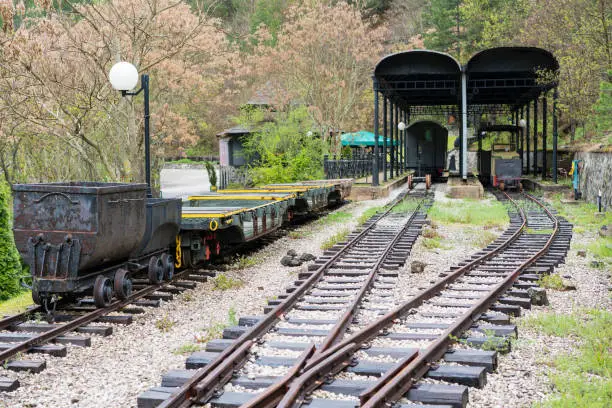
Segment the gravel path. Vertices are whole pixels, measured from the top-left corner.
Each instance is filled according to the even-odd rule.
[[[576,340],[544,335],[530,328],[519,326],[519,339],[513,345],[513,352],[500,357],[497,373],[487,375],[487,385],[482,389],[469,389],[470,406],[482,408],[531,407],[533,403],[545,400],[551,396],[554,391],[548,375],[553,369],[549,364],[556,356],[570,352],[576,348]],[[572,246],[564,264],[555,269],[555,273],[563,276],[570,277],[577,289],[576,291],[558,291],[548,289],[549,306],[533,306],[531,310],[524,312],[523,317],[516,320],[519,325],[526,317],[548,312],[567,314],[574,312],[580,313],[580,308],[612,309],[612,299],[610,295],[610,271],[591,268],[590,263],[594,258],[587,252],[587,258],[577,256],[577,251],[594,240],[596,234],[588,233],[573,233]]]
[[[195,289],[186,291],[158,309],[148,309],[146,314],[134,316],[134,323],[128,326],[114,325],[114,334],[108,338],[92,337],[92,346],[87,348],[69,347],[68,357],[58,358],[41,355],[28,355],[29,360],[47,360],[47,369],[36,375],[17,373],[0,368],[0,376],[20,379],[21,387],[12,393],[3,393],[0,402],[0,407],[88,407],[135,407],[137,396],[149,388],[160,384],[162,374],[172,369],[183,369],[186,357],[194,350],[181,354],[177,349],[183,346],[196,347],[203,346],[211,332],[219,334],[222,326],[227,324],[231,312],[237,316],[261,314],[267,300],[282,293],[285,287],[295,280],[299,268],[282,267],[279,261],[288,249],[293,249],[299,253],[308,252],[316,256],[321,255],[320,243],[342,230],[355,228],[358,216],[369,207],[384,205],[399,194],[401,190],[395,190],[389,198],[350,203],[336,210],[353,214],[352,220],[337,223],[317,224],[312,223],[300,227],[293,236],[304,235],[297,239],[286,237],[279,239],[254,255],[260,262],[248,269],[228,271],[228,275],[244,282],[243,286],[225,291],[214,291],[211,281],[200,285]],[[160,330],[160,326],[166,326],[167,330]]]

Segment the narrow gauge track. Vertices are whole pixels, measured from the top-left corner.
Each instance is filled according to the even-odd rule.
[[[486,372],[494,370],[497,364],[497,351],[472,349],[481,346],[503,350],[510,347],[509,338],[516,335],[516,327],[510,324],[508,315],[520,315],[520,310],[531,306],[529,288],[537,286],[534,281],[563,260],[571,238],[571,225],[556,216],[534,197],[522,195],[522,207],[504,193],[514,208],[510,208],[511,226],[493,243],[467,261],[440,275],[441,279],[417,295],[326,350],[315,352],[316,331],[312,331],[307,344],[286,343],[284,347],[298,349],[302,353],[296,358],[286,358],[276,364],[292,367],[281,378],[261,375],[237,378],[232,382],[238,386],[219,395],[203,392],[204,397],[187,400],[175,405],[167,403],[163,406],[188,406],[192,402],[210,402],[213,407],[296,407],[302,405],[319,408],[380,407],[399,402],[402,408],[416,407],[415,403],[435,404],[439,407],[464,407],[467,403],[468,386],[483,387],[486,381]],[[441,380],[463,385],[432,384],[430,380]],[[208,391],[216,389],[211,375]],[[429,377],[429,382],[416,383],[423,377]],[[312,319],[307,324],[323,324]]]
[[[223,340],[209,342],[206,351],[194,353],[187,361],[186,368],[200,368],[196,371],[171,372],[163,377],[161,387],[154,388],[142,394],[137,400],[140,407],[158,406],[189,406],[193,402],[208,400],[227,383],[240,368],[257,370],[257,364],[248,361],[256,358],[274,360],[277,353],[284,353],[274,345],[287,339],[297,339],[311,329],[303,322],[321,315],[334,319],[327,321],[325,334],[321,336],[321,341],[330,346],[341,340],[358,309],[367,303],[378,313],[392,308],[394,304],[388,301],[397,279],[399,267],[404,264],[425,221],[426,211],[431,205],[432,199],[424,190],[414,191],[401,194],[384,213],[373,217],[358,230],[349,235],[346,242],[335,245],[299,276],[295,286],[289,288],[281,300],[270,301],[263,318],[246,318],[250,327],[244,325],[245,318],[241,319],[242,325],[225,330]],[[393,212],[394,207],[413,200],[404,201],[407,197],[419,199],[416,205],[402,214]],[[184,384],[179,388],[167,388],[173,384],[177,385],[176,374]]]
[[[42,306],[35,306],[21,313],[0,319],[0,363],[10,370],[38,373],[46,369],[46,361],[26,360],[21,354],[36,353],[62,357],[67,355],[66,343],[86,347],[91,346],[91,339],[88,335],[110,336],[113,331],[112,326],[98,325],[89,325],[90,323],[131,324],[133,319],[131,315],[145,313],[144,307],[159,307],[162,301],[171,301],[174,295],[196,287],[197,283],[206,281],[208,277],[215,276],[217,264],[212,264],[206,269],[187,269],[174,273],[173,279],[159,284],[151,284],[145,275],[137,276],[133,281],[135,291],[126,300],[117,300],[104,308],[95,308],[93,298],[86,297],[73,302],[60,299],[55,305],[53,315],[47,314]],[[291,224],[253,242],[232,248],[234,254],[242,255],[258,251],[283,236],[291,230],[319,218],[340,207],[341,203],[332,207],[324,213],[315,216],[310,214],[298,217]],[[0,391],[13,391],[20,387],[19,381],[0,376]],[[121,310],[121,315],[108,315]],[[221,255],[228,256],[230,252],[226,251]],[[66,335],[76,331],[78,335]],[[41,322],[49,319],[53,322]]]
[[[56,314],[52,316],[55,323],[43,323],[39,321],[45,314],[42,306],[37,306],[15,315],[0,320],[0,362],[5,364],[5,368],[18,371],[40,372],[46,368],[45,361],[34,361],[15,358],[23,353],[36,353],[47,354],[58,357],[63,357],[67,355],[66,343],[81,346],[91,346],[91,338],[86,335],[94,334],[106,337],[112,334],[112,326],[98,325],[88,325],[93,323],[132,324],[132,314],[144,313],[143,307],[159,307],[162,300],[167,301],[172,300],[173,296],[187,289],[194,289],[198,282],[206,282],[210,272],[198,272],[187,269],[176,273],[171,281],[154,284],[149,284],[147,279],[133,279],[135,291],[126,300],[117,300],[104,308],[96,308],[93,298],[84,298],[75,303],[60,301],[57,305]],[[0,377],[0,391],[13,391],[19,387],[19,381]],[[72,332],[76,332],[83,335],[65,335]],[[108,315],[121,310],[121,315]]]

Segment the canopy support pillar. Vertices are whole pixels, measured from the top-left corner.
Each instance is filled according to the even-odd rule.
[[[379,126],[379,86],[378,81],[374,76],[373,80],[374,96],[374,147],[373,151],[372,176],[372,186],[379,186],[379,173],[378,166],[379,148],[378,144]]]
[[[547,111],[548,106],[547,103],[547,95],[545,93],[542,101],[543,123],[542,122],[543,129],[542,154],[543,158],[542,159],[542,180],[544,180],[547,176],[548,171],[547,166]]]
[[[388,119],[387,98],[383,96],[383,147],[382,152],[383,158],[382,163],[383,181],[386,182],[387,180],[387,149],[388,127]]]
[[[534,143],[533,150],[534,154],[533,163],[534,161],[533,168],[533,173],[534,177],[537,177],[538,171],[538,157],[537,155],[538,147],[538,99],[537,97],[534,101],[534,127],[533,125],[534,133],[533,137],[534,139]]]
[[[557,155],[558,133],[558,127],[557,108],[558,90],[556,85],[553,92],[552,124],[553,128],[553,144],[552,161],[553,181],[555,184],[559,181],[557,179],[558,167]]]
[[[462,69],[461,78],[461,108],[462,112],[461,123],[461,131],[462,141],[461,139],[462,161],[462,178],[467,181],[468,167],[467,140],[467,75],[464,68]]]

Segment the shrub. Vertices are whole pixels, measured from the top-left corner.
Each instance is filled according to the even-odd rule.
[[[0,300],[5,300],[19,293],[21,289],[19,283],[19,277],[22,272],[19,254],[15,246],[13,235],[11,229],[11,217],[9,209],[11,202],[9,188],[4,182],[0,182]]]

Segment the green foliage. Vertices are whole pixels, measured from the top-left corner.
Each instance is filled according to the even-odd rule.
[[[489,231],[479,231],[477,236],[473,239],[473,245],[478,248],[482,248],[486,247],[490,244],[497,239],[498,235]]]
[[[30,291],[26,291],[12,297],[8,300],[0,301],[0,316],[10,315],[20,313],[24,311],[29,307],[33,305],[33,302]]]
[[[596,131],[602,134],[612,132],[612,70],[608,70],[607,76],[608,78],[600,83],[600,91],[599,98],[594,107],[594,122]]]
[[[428,249],[442,248],[441,238],[439,237],[434,237],[432,238],[424,238],[423,241],[423,246]]]
[[[238,325],[239,321],[236,310],[232,307],[231,306],[228,312],[228,323],[230,326],[234,326]]]
[[[245,151],[248,157],[258,158],[255,163],[249,168],[249,172],[255,184],[285,183],[303,180],[318,179],[323,177],[323,156],[326,150],[325,144],[320,138],[306,135],[313,125],[306,108],[301,107],[285,112],[279,112],[276,121],[263,124],[259,130],[243,140]]]
[[[262,260],[254,256],[239,256],[237,257],[236,257],[235,261],[231,266],[232,269],[236,269],[238,270],[248,268],[257,265]]]
[[[348,229],[344,229],[332,236],[326,240],[321,244],[321,248],[322,250],[326,250],[331,248],[336,244],[344,240],[348,235],[350,231]]]
[[[432,0],[424,11],[424,21],[428,22],[428,26],[432,30],[424,35],[425,44],[428,49],[432,49],[444,51],[456,50],[458,43],[458,35],[457,28],[460,17],[459,12],[459,6],[460,0]]]
[[[220,274],[212,279],[213,287],[214,290],[220,290],[222,291],[240,287],[244,285],[244,281],[231,277],[224,274]]]
[[[173,351],[173,354],[180,355],[190,354],[201,350],[203,348],[198,344],[188,343],[179,347]]]
[[[564,290],[565,288],[562,278],[559,275],[554,274],[550,275],[544,275],[539,279],[538,283],[541,287],[557,290]]]
[[[605,310],[592,309],[567,315],[552,313],[545,313],[529,317],[522,321],[522,325],[539,330],[548,335],[560,337],[571,337],[576,339],[578,344],[577,350],[573,350],[571,354],[564,354],[554,359],[553,365],[556,369],[550,376],[558,393],[550,400],[537,406],[558,408],[565,407],[608,407],[612,405],[612,357],[612,312]]]
[[[353,215],[345,211],[335,211],[323,217],[318,219],[315,223],[317,225],[327,225],[331,223],[338,223],[348,221],[352,219]]]
[[[592,254],[607,261],[612,262],[612,237],[602,237],[589,244],[588,249]]]
[[[436,201],[429,212],[429,217],[435,222],[439,224],[445,224],[452,223],[493,226],[502,226],[508,224],[509,218],[506,210],[502,203],[496,201],[463,199],[456,199],[444,202]]]
[[[19,283],[19,278],[22,272],[19,254],[15,246],[13,235],[11,229],[12,224],[10,206],[12,205],[9,187],[2,181],[0,181],[0,300],[5,300],[19,293],[21,290]]]
[[[358,218],[358,224],[360,225],[364,223],[377,213],[383,210],[383,207],[371,207],[364,211]]]
[[[214,164],[210,161],[206,161],[205,164],[211,186],[212,187],[216,187],[217,183],[217,176]]]
[[[158,319],[155,323],[155,327],[161,331],[162,332],[169,332],[176,323],[175,321],[171,319],[167,316],[162,317],[164,318]]]

